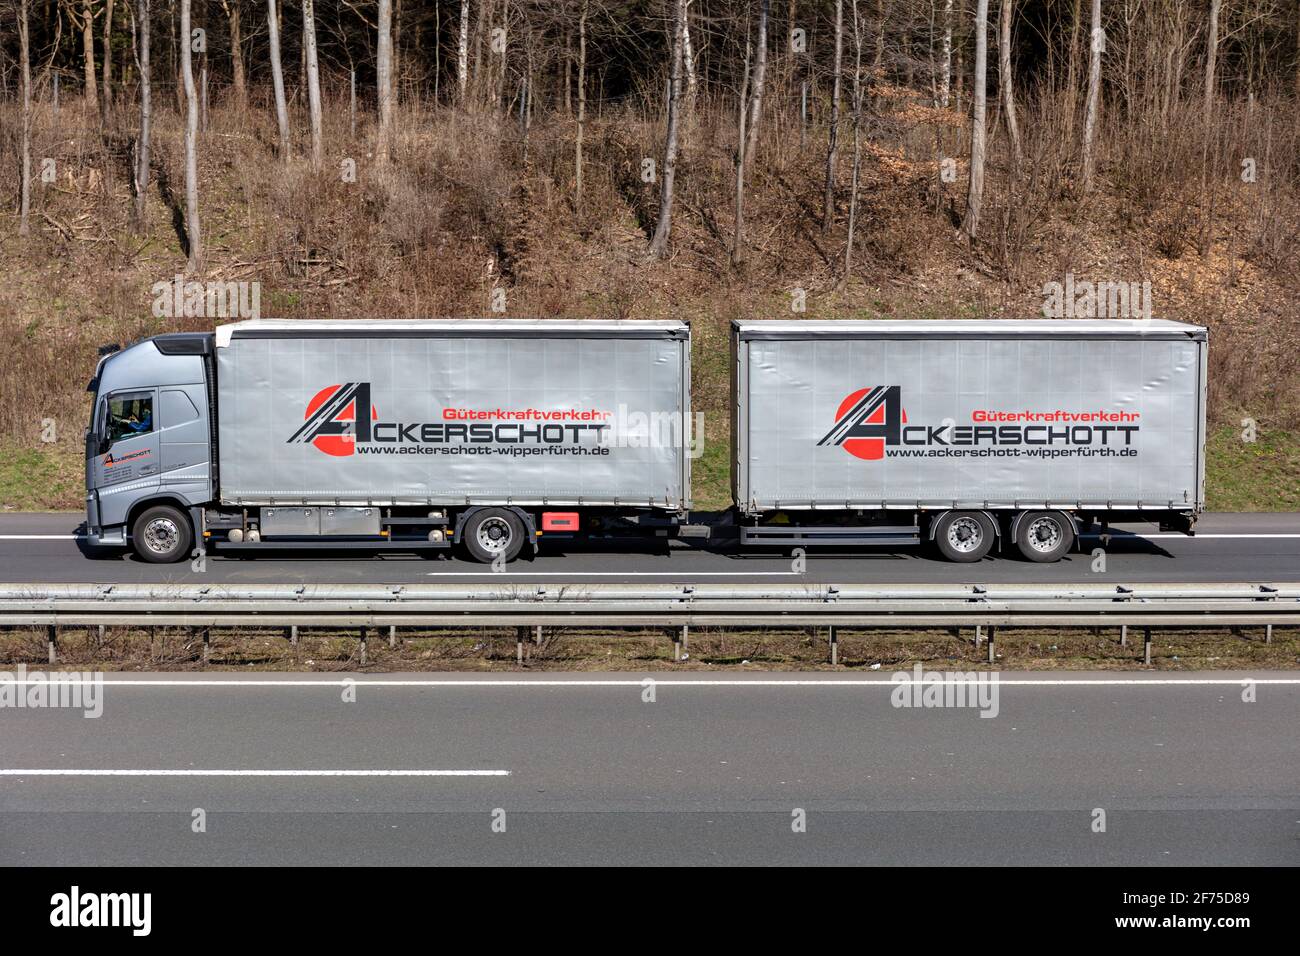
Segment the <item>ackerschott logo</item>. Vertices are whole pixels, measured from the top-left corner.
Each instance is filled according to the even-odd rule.
[[[901,404],[901,387],[895,386],[862,388],[847,396],[841,403],[836,413],[836,424],[817,445],[831,444],[840,446],[851,455],[864,460],[878,460],[884,458],[886,445],[897,445],[900,441],[901,426],[907,422],[906,413]]]
[[[322,388],[308,401],[303,423],[289,438],[287,443],[307,443],[330,456],[345,457],[357,454],[431,454],[449,446],[462,445],[473,451],[485,451],[496,445],[557,449],[561,452],[582,444],[593,449],[609,426],[610,413],[592,409],[497,409],[477,413],[460,409],[442,409],[443,421],[379,421],[378,410],[371,400],[371,383],[353,382]],[[491,421],[461,421],[479,416]],[[358,411],[369,408],[369,417]]]
[[[1054,457],[1062,455],[1135,455],[1134,440],[1140,429],[1141,412],[1104,409],[1077,411],[1055,408],[1048,410],[1021,408],[1010,410],[976,409],[969,413],[972,424],[957,424],[951,417],[936,425],[909,423],[899,385],[860,388],[844,398],[835,413],[835,424],[817,444],[821,446],[837,446],[859,459],[875,461],[888,457],[986,456],[992,455]],[[1050,452],[1032,446],[1072,446]]]
[[[370,383],[347,383],[343,385],[331,385],[318,391],[308,404],[305,414],[305,423],[290,437],[289,442],[308,442],[324,453],[338,457],[354,455],[357,442],[369,442],[371,438],[371,420],[379,418],[377,410],[370,402]],[[357,407],[370,408],[370,417],[357,417]]]

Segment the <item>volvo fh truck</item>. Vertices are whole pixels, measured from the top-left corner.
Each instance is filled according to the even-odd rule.
[[[278,548],[440,549],[458,545],[479,561],[509,561],[545,534],[614,527],[666,535],[690,508],[690,346],[688,325],[672,321],[311,321],[255,320],[218,327],[213,333],[161,334],[101,358],[90,387],[96,398],[86,441],[87,539],[92,546],[129,546],[147,562],[173,562],[207,550],[257,555]]]

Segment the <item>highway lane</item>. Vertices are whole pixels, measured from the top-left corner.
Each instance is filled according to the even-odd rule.
[[[628,541],[581,544],[545,539],[541,557],[511,564],[503,578],[541,584],[548,580],[609,583],[648,582],[900,583],[1123,582],[1300,581],[1300,514],[1296,513],[1206,514],[1195,538],[1160,533],[1152,526],[1120,526],[1107,545],[1105,572],[1094,571],[1091,550],[1104,544],[1098,539],[1087,540],[1088,554],[1076,553],[1055,565],[1037,565],[1010,555],[988,559],[973,566],[946,563],[921,548],[811,553],[802,567],[794,567],[789,557],[769,552],[739,554],[725,546],[685,541],[650,543]],[[501,581],[482,565],[453,556],[361,555],[354,552],[282,552],[247,560],[209,556],[200,575],[189,564],[153,566],[117,550],[88,555],[77,536],[82,517],[74,514],[0,514],[0,582],[87,583],[161,583],[201,581],[251,583],[388,583]]]
[[[895,708],[889,676],[745,674],[720,679],[697,675],[357,676],[352,703],[338,679],[312,675],[118,675],[108,678],[99,719],[70,710],[0,708],[0,864],[608,863],[1300,864],[1300,676],[1284,673],[1144,675],[1003,673],[991,719],[972,708]],[[499,772],[497,776],[391,776],[392,771]],[[1242,700],[1246,677],[1258,679],[1253,703]],[[36,776],[37,771],[97,771],[96,775]],[[156,771],[223,771],[217,775],[150,775]],[[195,809],[202,809],[205,832],[194,832]],[[1105,832],[1094,832],[1098,809],[1105,811]],[[315,776],[337,769],[374,775]],[[267,771],[310,773],[296,776],[262,776]],[[807,832],[792,827],[802,810]]]

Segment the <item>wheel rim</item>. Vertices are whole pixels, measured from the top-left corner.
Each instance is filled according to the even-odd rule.
[[[174,520],[165,517],[153,518],[144,528],[144,542],[149,551],[156,554],[165,554],[175,549],[180,539],[180,529]]]
[[[984,538],[984,529],[979,521],[970,517],[959,517],[951,522],[947,530],[947,541],[954,551],[965,554],[974,553],[981,545]]]
[[[499,554],[505,552],[511,545],[513,534],[510,524],[503,518],[494,516],[486,519],[479,524],[475,535],[477,542],[482,549],[492,554]]]
[[[1058,547],[1063,537],[1063,532],[1059,522],[1053,518],[1044,516],[1036,519],[1030,523],[1026,536],[1029,546],[1038,553],[1050,553]]]

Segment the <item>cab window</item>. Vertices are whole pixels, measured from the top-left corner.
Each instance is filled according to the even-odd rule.
[[[111,396],[108,400],[107,435],[110,441],[114,443],[123,439],[150,433],[155,429],[152,393],[123,393]]]

